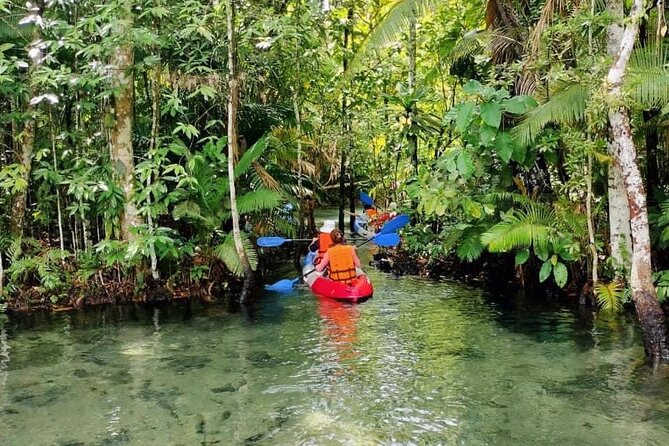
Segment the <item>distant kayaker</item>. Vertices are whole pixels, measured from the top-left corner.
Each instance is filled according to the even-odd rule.
[[[340,229],[334,229],[330,234],[333,244],[325,253],[320,262],[316,264],[316,270],[320,272],[328,267],[328,277],[332,280],[349,284],[355,280],[358,274],[357,268],[361,265],[354,246],[346,245],[343,233]]]
[[[323,225],[319,230],[319,234],[318,237],[315,237],[309,247],[310,252],[318,252],[318,253],[314,260],[314,264],[317,264],[325,254],[330,246],[332,246],[332,242],[331,233],[335,228],[335,222],[332,220],[324,220]]]

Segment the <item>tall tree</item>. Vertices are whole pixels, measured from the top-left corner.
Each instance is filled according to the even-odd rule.
[[[15,147],[17,161],[20,167],[20,172],[24,187],[20,187],[13,198],[10,222],[10,232],[15,236],[19,237],[23,234],[32,165],[32,161],[37,128],[36,124],[37,116],[37,109],[32,102],[36,92],[36,87],[34,77],[36,71],[43,60],[42,50],[39,45],[41,35],[40,26],[42,22],[43,2],[32,3],[28,1],[26,5],[28,16],[24,20],[29,23],[33,23],[33,29],[32,40],[28,47],[28,53],[30,60],[28,78],[28,95],[25,113],[27,117],[22,131]]]
[[[240,299],[241,303],[246,303],[249,297],[253,274],[252,268],[243,245],[237,202],[235,183],[235,160],[239,152],[237,120],[239,97],[239,77],[237,67],[237,60],[236,11],[234,0],[227,0],[226,9],[227,15],[228,57],[228,85],[229,89],[228,108],[228,126],[227,130],[228,138],[228,172],[230,203],[230,208],[233,230],[233,237],[236,251],[241,263],[244,275],[244,282]]]
[[[112,87],[114,91],[113,102],[114,116],[115,120],[111,132],[111,162],[117,176],[118,185],[124,192],[125,201],[120,220],[120,235],[123,240],[130,240],[133,236],[130,229],[140,224],[137,209],[133,201],[134,181],[133,121],[134,103],[134,77],[133,73],[134,47],[129,32],[133,25],[132,0],[123,0],[119,7],[119,16],[114,28],[118,41],[111,55],[111,64],[116,73],[112,78]]]
[[[623,95],[622,84],[630,57],[639,32],[639,23],[644,13],[644,0],[634,0],[612,65],[607,75],[606,84],[609,123],[612,135],[612,146],[616,162],[620,167],[625,186],[630,209],[632,245],[632,258],[631,279],[632,297],[644,336],[646,353],[654,363],[669,362],[669,347],[664,315],[659,303],[652,280],[651,247],[645,189],[637,161],[637,152],[633,138],[628,110]]]
[[[611,255],[617,267],[629,271],[630,265],[629,253],[632,246],[631,240],[630,211],[620,166],[615,160],[608,168],[608,189],[609,227]],[[622,21],[624,14],[622,0],[608,0],[607,5],[607,10],[615,20],[608,26],[607,35],[607,52],[611,57],[615,57],[619,49],[623,33]],[[610,142],[608,151],[614,154],[614,147]]]

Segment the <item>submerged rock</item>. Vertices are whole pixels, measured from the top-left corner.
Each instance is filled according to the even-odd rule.
[[[90,376],[90,373],[84,369],[80,368],[74,370],[73,375],[78,378],[84,378]]]

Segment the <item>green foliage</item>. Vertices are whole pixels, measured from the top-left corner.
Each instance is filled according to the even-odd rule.
[[[228,234],[219,245],[214,248],[214,253],[216,257],[220,259],[233,274],[238,277],[242,277],[244,273],[240,259],[235,247],[234,239],[231,234]],[[258,263],[257,253],[252,242],[243,233],[242,238],[245,253],[254,271],[257,267]]]
[[[598,304],[603,311],[618,312],[622,310],[622,302],[624,295],[624,287],[618,282],[605,283],[600,281],[597,284],[594,289],[595,294]]]
[[[662,302],[666,301],[669,296],[669,270],[663,270],[657,272],[653,274],[653,281],[656,288],[657,293],[659,301]]]

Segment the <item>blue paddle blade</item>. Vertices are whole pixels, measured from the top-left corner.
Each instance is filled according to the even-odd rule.
[[[275,247],[280,246],[289,240],[281,237],[261,237],[256,240],[257,245],[261,247]]]
[[[395,232],[408,224],[410,220],[409,216],[404,214],[400,214],[388,222],[381,228],[380,233],[383,234],[387,234]]]
[[[300,279],[299,277],[295,279],[284,279],[270,285],[265,285],[265,290],[275,292],[287,292],[292,291],[294,286]]]
[[[396,247],[400,242],[400,236],[395,233],[391,233],[387,234],[380,234],[370,240],[370,241],[378,246],[385,247]]]
[[[365,192],[361,191],[360,190],[359,197],[362,203],[370,206],[374,206],[374,200],[368,195]]]

